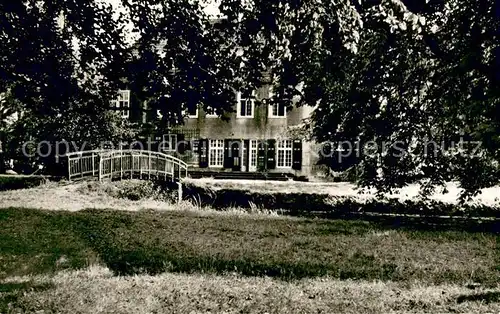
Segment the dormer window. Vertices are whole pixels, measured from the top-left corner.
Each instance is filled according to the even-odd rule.
[[[255,104],[255,92],[253,91],[251,92],[238,92],[237,95],[237,117],[240,118],[253,118],[254,116]]]
[[[111,106],[114,108],[119,110],[121,114],[122,118],[128,118],[130,115],[130,90],[119,90],[118,93],[118,97],[114,100],[111,101]]]
[[[194,105],[190,105],[192,106],[188,106],[187,111],[187,117],[190,118],[198,118],[198,106]]]

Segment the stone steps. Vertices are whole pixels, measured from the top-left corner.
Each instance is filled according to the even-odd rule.
[[[273,173],[251,172],[228,172],[208,171],[204,171],[190,170],[188,173],[189,177],[196,179],[199,178],[207,178],[211,177],[215,179],[225,179],[248,180],[260,180],[283,181],[294,180],[296,179],[295,175],[288,173]]]

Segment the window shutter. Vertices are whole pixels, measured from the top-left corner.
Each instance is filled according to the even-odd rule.
[[[139,120],[140,116],[138,113],[138,112],[140,109],[141,108],[137,108],[137,103],[133,97],[132,91],[130,92],[129,107],[129,120],[132,122],[140,122]]]
[[[266,150],[265,148],[266,144],[261,140],[257,140],[257,171],[264,171],[266,167]]]
[[[236,106],[237,116],[241,116],[241,92],[236,92]]]
[[[185,142],[185,134],[177,134],[177,149],[179,154],[184,154],[187,148],[187,146]]]
[[[172,134],[174,135],[170,135],[170,144],[171,142],[170,147],[171,151],[175,152],[178,146],[177,145],[178,135],[176,134]]]
[[[246,139],[248,140],[244,140],[244,146],[243,150],[241,154],[242,160],[242,165],[246,167],[246,171],[248,172],[249,171],[250,159],[250,140]]]
[[[274,139],[269,139],[267,142],[267,169],[275,169],[276,167],[276,140]]]
[[[156,151],[160,151],[161,146],[160,145],[161,141],[162,143],[162,136],[157,134],[155,134],[151,136],[150,141],[152,145],[151,147],[147,146],[142,146],[146,149]]]
[[[224,154],[223,167],[226,168],[231,168],[232,166],[232,164],[230,156],[230,140],[226,139],[224,141]]]
[[[292,169],[297,170],[301,170],[302,160],[302,141],[300,140],[294,140],[293,143],[292,150],[293,148],[292,157]]]
[[[208,139],[200,139],[199,142],[198,151],[199,149],[199,167],[202,168],[207,168],[208,166]]]
[[[145,111],[146,117],[146,123],[150,123],[156,121],[157,119],[156,114],[156,110],[151,108],[146,108],[146,113]]]

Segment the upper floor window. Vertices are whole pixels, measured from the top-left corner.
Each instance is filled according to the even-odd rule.
[[[282,103],[275,103],[270,105],[269,106],[269,117],[274,118],[282,118],[286,117],[286,108],[284,104]]]
[[[217,118],[218,116],[215,111],[216,110],[212,108],[208,106],[207,105],[206,113],[206,117],[209,118]]]
[[[250,92],[238,92],[237,95],[237,117],[240,118],[253,118],[254,116],[255,104],[255,93],[253,90],[250,94]]]
[[[118,97],[110,102],[113,108],[119,109],[120,113],[123,118],[128,118],[130,114],[130,90],[119,90],[118,93]]]
[[[198,118],[198,106],[194,105],[196,106],[188,106],[187,110],[187,117],[190,118]]]
[[[282,118],[286,117],[286,108],[284,104],[282,103],[273,103],[269,105],[268,110],[268,117],[273,118]],[[273,95],[273,89],[271,86],[269,89],[269,99],[271,102]]]

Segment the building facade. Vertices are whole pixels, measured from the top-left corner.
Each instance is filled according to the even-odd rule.
[[[271,90],[269,86],[264,86],[250,93],[235,92],[235,112],[226,114],[227,120],[205,111],[201,108],[193,108],[188,111],[183,125],[173,127],[165,134],[152,133],[149,140],[157,144],[161,142],[159,146],[153,145],[153,149],[158,149],[167,153],[175,155],[187,162],[192,170],[203,171],[248,172],[268,172],[289,174],[299,177],[307,177],[311,175],[311,170],[315,161],[311,150],[312,146],[310,142],[306,141],[294,131],[311,115],[312,107],[300,107],[289,110],[280,104],[268,105],[266,101],[271,95]],[[158,118],[158,114],[137,108],[145,105],[128,90],[121,90],[118,98],[112,103],[125,119],[144,124]]]

